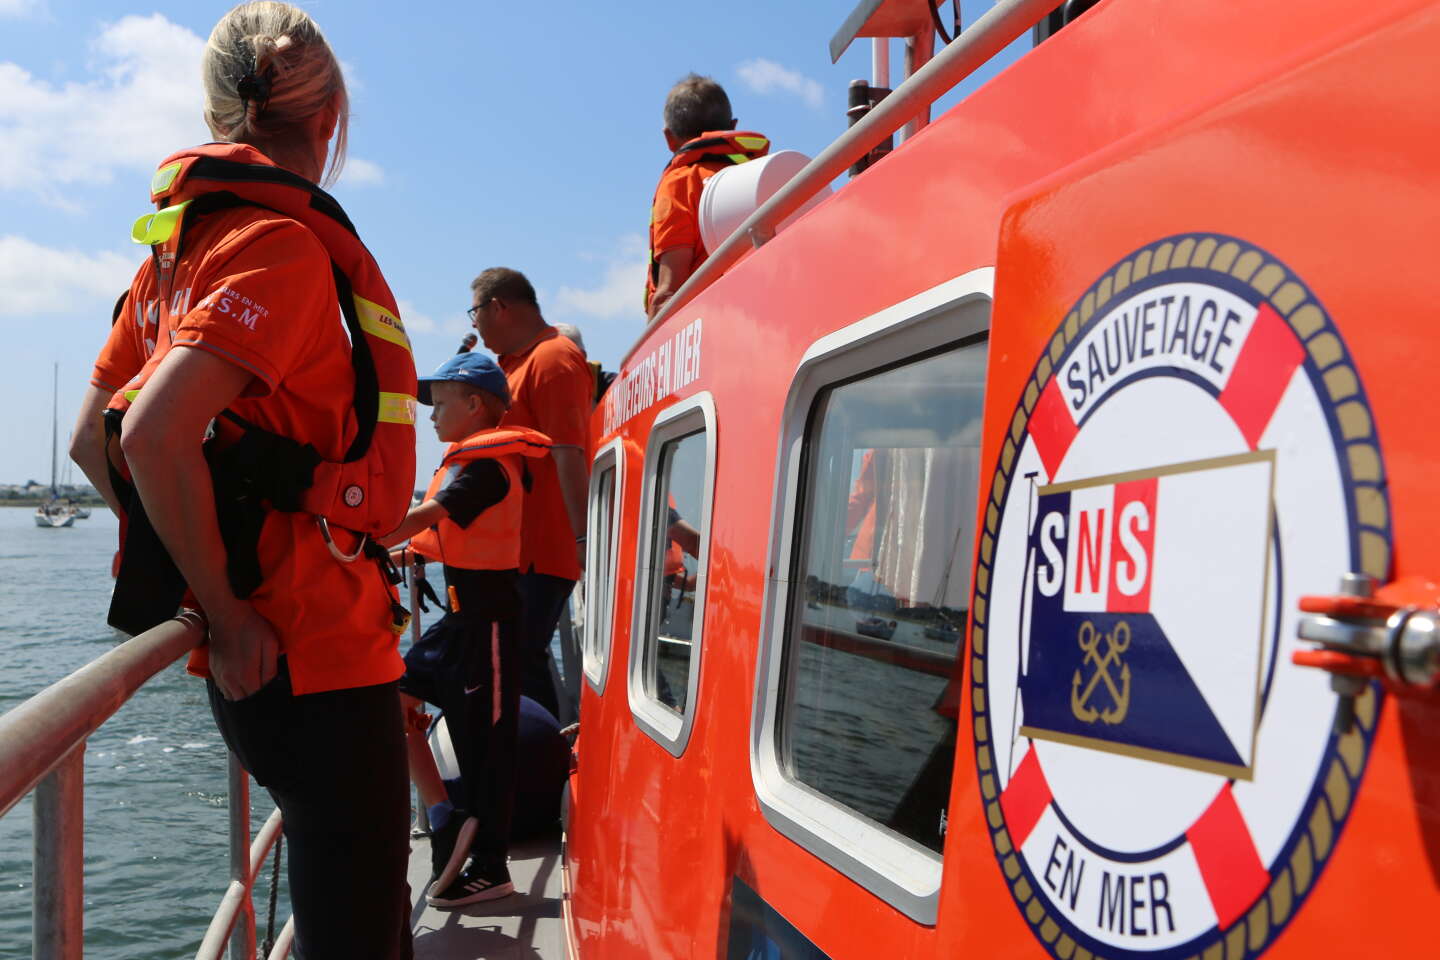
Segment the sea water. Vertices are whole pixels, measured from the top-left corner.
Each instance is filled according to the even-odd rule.
[[[152,960],[193,955],[228,882],[227,751],[213,724],[203,682],[184,673],[183,661],[159,673],[88,740],[84,761],[84,900],[86,955],[104,960]],[[0,713],[115,647],[124,637],[104,624],[111,591],[110,565],[116,542],[117,520],[103,506],[69,528],[36,528],[30,508],[0,508]],[[19,960],[31,956],[33,813],[29,797],[0,819],[0,958]],[[258,829],[273,808],[266,793],[252,785],[252,829]],[[264,938],[270,873],[268,868],[256,887],[260,938]],[[282,883],[276,932],[288,916]]]

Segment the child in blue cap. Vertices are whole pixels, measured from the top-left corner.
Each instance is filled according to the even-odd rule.
[[[479,352],[459,353],[418,383],[418,401],[433,407],[431,416],[438,438],[451,443],[420,504],[411,508],[400,527],[380,542],[390,548],[409,540],[409,547],[391,554],[408,565],[411,553],[443,563],[446,586],[446,613],[407,654],[407,673],[400,686],[405,693],[443,708],[461,772],[462,809],[441,800],[430,808],[433,877],[425,897],[432,906],[451,907],[501,897],[513,892],[507,864],[507,847],[513,807],[520,686],[518,627],[521,600],[517,589],[523,496],[530,476],[524,460],[550,455],[549,438],[531,429],[498,427],[511,402],[505,374],[491,358]]]

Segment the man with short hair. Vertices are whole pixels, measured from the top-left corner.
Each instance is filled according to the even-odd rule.
[[[533,428],[552,440],[551,458],[531,462],[534,483],[524,502],[519,584],[522,601],[520,637],[524,652],[523,693],[559,717],[560,711],[552,674],[550,644],[560,616],[584,562],[592,379],[583,353],[543,319],[532,284],[520,272],[504,267],[487,268],[472,283],[472,306],[468,312],[485,347],[496,355],[508,382],[512,402],[501,426]]]
[[[691,72],[670,90],[664,109],[664,137],[672,156],[658,184],[653,204],[650,228],[650,256],[645,298],[646,315],[652,319],[707,257],[699,232],[698,209],[704,182],[725,167],[765,155],[769,148],[768,138],[754,132],[738,131],[725,90],[712,79]]]

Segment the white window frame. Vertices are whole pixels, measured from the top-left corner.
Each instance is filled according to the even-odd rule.
[[[814,401],[823,389],[989,330],[994,268],[984,267],[937,286],[821,338],[809,348],[797,368],[783,414],[761,624],[750,750],[752,779],[763,814],[772,827],[912,919],[931,926],[936,923],[944,858],[789,776],[784,769],[778,740],[780,699],[784,690],[785,632],[792,585],[789,580],[797,548],[797,512],[804,480],[799,471]]]
[[[591,464],[587,516],[585,615],[582,649],[583,674],[596,695],[603,694],[607,684],[614,625],[614,606],[618,577],[618,548],[622,532],[624,463],[623,439],[616,438],[599,449]],[[608,535],[608,576],[605,583],[599,582],[601,538],[596,535],[601,526],[600,515],[601,511],[599,478],[605,470],[613,470],[612,503]]]
[[[688,744],[696,711],[701,668],[716,458],[716,417],[713,396],[706,390],[672,405],[657,415],[648,438],[644,460],[628,677],[629,704],[637,726],[675,757],[681,756]],[[678,714],[644,687],[649,660],[653,657],[648,612],[660,575],[654,558],[656,537],[664,532],[655,530],[655,507],[660,488],[660,453],[665,443],[703,430],[706,455],[700,522],[700,551],[697,560],[692,645],[684,713]]]

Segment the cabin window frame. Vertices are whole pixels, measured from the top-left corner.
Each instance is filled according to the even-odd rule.
[[[585,620],[582,637],[582,670],[587,682],[597,695],[603,695],[607,685],[613,639],[615,602],[618,585],[618,564],[623,515],[622,505],[625,456],[622,438],[616,438],[601,447],[592,460],[588,494],[585,587]],[[606,470],[613,471],[609,529],[604,535],[609,541],[602,544],[600,535],[602,506],[599,480]],[[598,573],[602,548],[608,553],[608,574],[602,583]]]
[[[702,659],[715,478],[717,437],[715,404],[712,394],[704,390],[668,407],[656,416],[647,441],[643,464],[628,676],[628,694],[632,715],[638,727],[676,758],[680,757],[688,745],[696,713]],[[667,443],[698,433],[704,435],[705,461],[699,531],[701,548],[696,560],[695,608],[692,623],[692,654],[689,663],[685,709],[681,714],[664,704],[646,688],[646,677],[658,636],[650,621],[649,611],[663,568],[663,555],[656,557],[656,540],[665,533],[658,527],[658,497],[669,487],[663,483],[661,454]]]
[[[936,286],[819,339],[805,353],[794,374],[782,417],[762,609],[751,729],[750,758],[753,784],[762,813],[773,828],[916,922],[932,926],[937,922],[944,858],[905,839],[786,773],[781,746],[781,698],[790,692],[785,683],[786,633],[791,602],[792,574],[798,551],[803,551],[800,524],[806,479],[801,471],[806,443],[818,435],[819,425],[811,422],[816,400],[825,389],[870,375],[938,349],[989,334],[995,268],[983,267]],[[957,648],[957,659],[967,655],[969,629]],[[963,766],[956,760],[955,778],[963,776]]]

